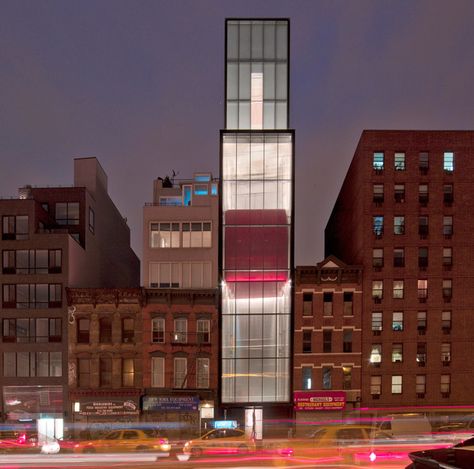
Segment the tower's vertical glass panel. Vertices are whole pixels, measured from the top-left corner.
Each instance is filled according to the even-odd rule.
[[[227,25],[227,39],[226,128],[222,135],[221,148],[222,212],[222,403],[255,403],[288,402],[290,387],[291,292],[293,200],[293,131],[288,129],[288,20],[228,20]]]

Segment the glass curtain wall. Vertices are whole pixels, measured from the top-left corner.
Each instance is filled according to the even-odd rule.
[[[293,132],[288,130],[287,90],[288,86],[288,21],[273,21],[228,20],[227,25],[227,76],[226,129],[222,134],[222,277],[222,403],[243,403],[288,402],[290,385],[291,284],[291,259],[293,155]]]

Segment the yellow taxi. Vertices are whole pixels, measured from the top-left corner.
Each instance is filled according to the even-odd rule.
[[[119,429],[107,433],[100,438],[91,440],[77,441],[72,448],[75,453],[89,453],[112,452],[131,452],[136,451],[143,452],[147,451],[154,452],[160,452],[169,453],[171,446],[167,438],[160,436],[152,429]]]
[[[186,442],[183,449],[184,454],[195,457],[203,455],[228,454],[247,454],[255,451],[255,444],[254,439],[247,436],[244,431],[239,429],[223,428],[212,430],[200,437]]]

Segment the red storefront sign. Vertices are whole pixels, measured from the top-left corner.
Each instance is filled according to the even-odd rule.
[[[297,411],[314,411],[341,410],[345,409],[346,395],[344,391],[321,391],[317,392],[305,391],[294,391],[294,409]]]

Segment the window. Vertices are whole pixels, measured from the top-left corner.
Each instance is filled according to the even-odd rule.
[[[419,332],[423,332],[423,334],[426,330],[427,324],[427,312],[425,311],[418,311],[417,314],[417,328]]]
[[[424,397],[424,396],[426,392],[426,375],[416,375],[416,393],[418,397]]]
[[[313,312],[313,294],[310,292],[303,292],[303,316],[312,316]]]
[[[3,308],[23,308],[27,309],[46,308],[54,308],[61,307],[62,287],[60,284],[5,284],[3,286]]]
[[[125,387],[133,387],[134,385],[134,359],[132,358],[126,358],[122,359],[122,386]]]
[[[135,328],[134,319],[132,318],[122,318],[122,342],[125,343],[132,343],[134,342],[135,334]]]
[[[372,298],[375,299],[381,300],[383,297],[383,280],[375,280],[373,281],[372,282]]]
[[[451,311],[442,311],[441,318],[441,326],[443,330],[444,331],[448,332],[450,331],[452,326],[451,321]]]
[[[312,331],[310,330],[303,330],[303,345],[302,343],[303,350],[302,348],[303,353],[311,353],[312,351]]]
[[[394,280],[393,283],[393,298],[396,299],[403,299],[404,295],[404,281],[402,280]]]
[[[405,153],[400,152],[396,152],[394,155],[394,169],[397,171],[403,171],[406,169],[405,162]]]
[[[211,247],[211,222],[194,222],[190,223],[182,223],[183,239],[183,247],[188,248],[207,248]]]
[[[112,387],[112,358],[108,357],[100,357],[99,361],[100,375],[100,387]]]
[[[165,357],[151,357],[151,386],[160,388],[165,387]]]
[[[165,319],[161,317],[156,317],[152,319],[152,337],[151,339],[152,343],[165,343]]]
[[[392,330],[395,331],[403,331],[403,316],[404,316],[402,311],[397,311],[392,313]]]
[[[183,206],[191,206],[192,204],[192,185],[184,185],[183,184],[182,189]]]
[[[350,353],[352,352],[352,348],[353,332],[351,329],[344,329],[343,332],[343,352],[346,353]]]
[[[197,322],[197,343],[200,344],[206,344],[210,343],[210,320],[206,319],[198,319]]]
[[[197,358],[196,384],[196,388],[209,388],[209,358]]]
[[[418,229],[420,237],[426,237],[429,233],[429,225],[428,216],[422,215],[424,216],[419,216],[419,225]]]
[[[87,388],[91,386],[91,380],[90,359],[86,358],[79,358],[78,361],[78,386],[82,388]]]
[[[379,268],[383,267],[384,263],[383,254],[383,248],[373,248],[373,267]]]
[[[452,152],[444,152],[443,164],[443,168],[445,172],[452,173],[454,170],[454,153]]]
[[[428,281],[427,279],[417,280],[417,295],[420,300],[426,300],[428,296]]]
[[[383,220],[384,220],[383,216],[374,216],[373,219],[373,231],[376,237],[381,237],[383,234]]]
[[[394,234],[397,235],[401,235],[405,234],[405,217],[403,216],[395,216],[394,219]]]
[[[206,184],[195,184],[194,187],[194,195],[208,195],[208,185]]]
[[[394,198],[396,203],[403,203],[405,200],[405,184],[395,184],[394,187]]]
[[[343,376],[343,384],[342,389],[344,390],[348,390],[352,389],[352,367],[350,366],[342,366]]]
[[[186,388],[187,384],[187,358],[179,357],[174,357],[174,388]]]
[[[28,239],[29,235],[28,226],[28,216],[19,215],[15,216],[2,216],[2,240],[24,240]]]
[[[111,343],[112,341],[112,318],[108,317],[104,317],[99,319],[99,342],[102,343]]]
[[[453,204],[452,203],[454,199],[453,194],[453,184],[444,184],[443,187],[443,202],[447,205]]]
[[[394,253],[393,263],[394,267],[404,267],[405,265],[405,252],[404,248],[394,248],[393,255]]]
[[[424,206],[429,202],[429,198],[428,185],[426,184],[420,184],[419,187],[419,193],[418,195],[419,199],[419,203]]]
[[[302,369],[302,389],[305,390],[311,390],[312,388],[312,367],[307,366],[303,366]]]
[[[382,152],[374,152],[373,155],[373,169],[377,171],[382,171],[384,168],[384,153]]]
[[[384,185],[382,184],[373,184],[373,202],[377,204],[382,204],[384,201]]]
[[[89,208],[89,222],[88,224],[90,232],[93,233],[95,232],[95,214],[94,210],[90,207]]]
[[[452,248],[450,247],[444,247],[443,250],[443,266],[448,267],[452,266],[453,259],[452,258]]]
[[[48,273],[61,273],[62,269],[62,253],[61,249],[51,249],[48,254],[49,258],[48,265]]]
[[[382,377],[378,375],[376,375],[370,377],[370,392],[372,396],[379,396],[381,393]]]
[[[453,232],[453,217],[451,216],[444,216],[443,219],[443,235],[444,233],[445,237],[449,237],[452,236]]]
[[[403,344],[401,343],[393,343],[392,346],[392,363],[401,363],[403,360]]]
[[[56,223],[60,225],[79,225],[79,202],[59,202],[55,204],[55,215]]]
[[[173,263],[165,262],[161,263],[155,262],[150,262],[149,266],[150,268],[150,288],[179,288],[181,285],[181,263]]]
[[[176,318],[178,319],[174,319],[174,329],[173,342],[178,343],[187,343],[187,319],[185,318]]]
[[[372,312],[372,331],[382,331],[383,320],[382,317],[382,312],[377,312]]]
[[[323,312],[324,316],[332,316],[333,312],[333,293],[331,292],[324,292],[323,295]]]
[[[419,166],[420,172],[425,175],[428,171],[429,167],[429,156],[428,152],[420,152],[419,155]]]
[[[443,291],[442,289],[443,297],[446,300],[450,300],[452,297],[452,280],[450,279],[443,279],[442,286],[443,284]]]
[[[441,361],[445,364],[450,363],[451,361],[451,343],[441,343]]]
[[[343,312],[344,316],[352,316],[353,314],[353,296],[354,296],[353,292],[349,292],[345,291],[344,293],[343,291]]]
[[[382,360],[382,344],[372,344],[370,358],[370,363],[373,364],[380,364]]]
[[[151,233],[150,244],[152,248],[180,248],[180,227],[179,223],[171,223],[151,223]]]
[[[442,395],[442,397],[448,397],[450,393],[451,387],[451,376],[448,374],[443,374],[445,375],[441,375],[440,384],[440,388]]]
[[[401,394],[402,392],[402,376],[400,375],[395,375],[393,376],[392,377],[392,381],[391,388],[392,394]]]
[[[423,269],[427,268],[428,266],[428,248],[426,247],[420,247],[418,250],[418,266]]]
[[[330,367],[323,367],[322,370],[322,389],[324,390],[328,390],[332,389],[332,368]]]
[[[8,318],[2,320],[2,338],[3,342],[30,343],[62,342],[62,318]]]
[[[323,353],[331,353],[332,351],[332,330],[327,329],[323,329]]]
[[[416,363],[420,366],[425,366],[427,355],[426,347],[426,343],[422,342],[424,343],[417,343]]]
[[[160,196],[159,199],[159,205],[162,206],[182,206],[182,197],[180,196]]]
[[[89,343],[90,339],[90,322],[89,318],[78,318],[77,323],[77,343]]]
[[[30,352],[24,351],[22,352],[5,352],[3,355],[4,364],[3,373],[4,377],[62,377],[62,352]]]
[[[51,256],[55,261],[57,256],[52,256],[51,254],[62,250],[4,250],[2,258],[2,270],[4,274],[37,274],[58,273],[58,269],[54,265],[51,269]],[[61,272],[60,255],[59,256],[59,272]]]

